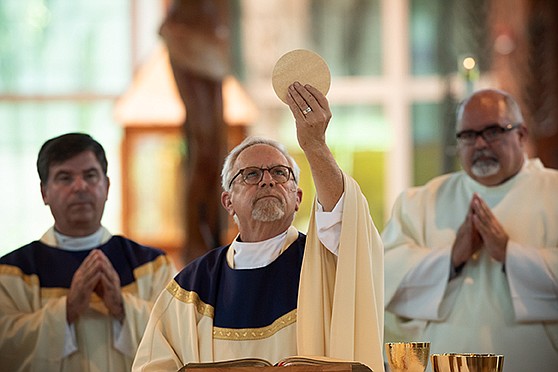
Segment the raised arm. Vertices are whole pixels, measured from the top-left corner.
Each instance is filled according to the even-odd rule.
[[[325,134],[332,115],[326,97],[315,88],[310,85],[304,85],[296,82],[289,87],[287,101],[296,121],[297,137],[300,146],[304,152],[310,166],[318,199],[325,211],[331,211],[343,193],[343,174],[326,143]]]

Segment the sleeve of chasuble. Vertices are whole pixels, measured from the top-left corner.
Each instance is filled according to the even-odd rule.
[[[322,246],[317,236],[314,209],[310,221],[300,280],[297,315],[297,352],[302,355],[320,355],[343,359],[358,360],[368,365],[375,371],[384,371],[382,354],[384,321],[383,300],[383,245],[369,213],[368,204],[355,180],[344,174],[344,185],[345,195],[338,258]]]
[[[510,220],[505,227],[510,237],[507,247],[505,263],[505,271],[508,282],[516,319],[521,322],[546,321],[548,326],[552,324],[558,335],[558,266],[558,199],[556,195],[556,186],[558,182],[558,171],[551,169],[545,168],[539,159],[532,159],[527,165],[528,176],[513,189],[514,192],[507,215],[514,213],[518,218]],[[537,196],[531,198],[524,197],[530,193]]]
[[[519,321],[558,321],[558,247],[538,248],[526,247],[510,241],[507,248],[506,265],[506,271],[516,318]]]
[[[39,365],[41,371],[55,371],[59,370],[63,358],[66,326],[66,296],[59,296],[55,293],[44,293],[41,300],[40,288],[36,277],[31,275],[24,275],[18,268],[7,265],[0,265],[0,355],[2,355],[2,369],[9,371],[34,371]]]
[[[194,292],[185,291],[173,279],[161,294],[155,304],[145,332],[138,349],[132,368],[133,372],[175,371],[182,367],[186,362],[199,361],[213,361],[213,336],[212,307],[204,304]]]
[[[426,247],[424,232],[424,211],[433,207],[428,205],[430,199],[416,195],[418,189],[410,189],[399,196],[394,205],[392,215],[382,234],[385,251],[385,302],[387,310],[399,316],[411,319],[434,320],[440,319],[439,308],[447,288],[450,271],[451,247]]]
[[[120,334],[114,345],[117,349],[133,359],[145,330],[149,317],[150,313],[157,298],[171,280],[176,272],[170,259],[165,255],[161,255],[155,260],[137,268],[134,272],[136,280],[135,284],[137,293],[133,293],[131,288],[123,287],[123,299],[125,314],[124,320]]]

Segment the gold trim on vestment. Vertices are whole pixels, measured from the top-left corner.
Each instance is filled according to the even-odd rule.
[[[170,294],[181,302],[193,304],[196,308],[197,312],[202,315],[212,318],[214,317],[214,308],[210,305],[203,302],[199,297],[197,293],[192,291],[188,291],[179,286],[179,285],[175,280],[171,280],[167,286],[166,289]]]
[[[132,270],[135,278],[134,281],[128,285],[121,289],[127,292],[135,293],[135,288],[136,286],[135,281],[143,276],[156,272],[164,265],[170,262],[169,258],[165,255],[160,255],[154,260],[146,263]],[[20,277],[23,281],[29,285],[38,285],[39,281],[38,276],[35,274],[28,275],[23,273],[23,272],[19,267],[5,264],[0,264],[0,275],[6,275]],[[65,288],[60,288],[56,290],[67,291]]]
[[[296,322],[297,316],[297,310],[295,309],[275,320],[271,325],[260,328],[244,328],[240,329],[213,327],[213,339],[240,341],[249,340],[258,340],[270,337],[284,328]]]
[[[19,277],[27,284],[31,286],[34,285],[38,285],[39,282],[38,277],[36,274],[27,275],[23,273],[23,271],[18,267],[4,264],[0,264],[0,275],[7,275],[12,276]]]
[[[146,263],[138,267],[133,270],[135,278],[138,279],[146,275],[157,272],[160,268],[164,266],[164,265],[171,266],[170,260],[167,255],[159,255],[156,259]]]
[[[170,262],[169,258],[165,255],[160,255],[154,260],[146,263],[134,269],[133,268],[134,278],[134,282],[122,287],[122,292],[133,293],[137,293],[137,285],[136,281],[143,276],[155,273],[164,265]],[[28,285],[39,285],[39,280],[37,275],[35,274],[28,275],[23,273],[23,272],[19,267],[5,264],[0,264],[0,275],[6,275],[18,277]],[[67,288],[56,287],[56,288],[41,288],[42,295],[48,297],[58,297],[65,294],[68,290]]]

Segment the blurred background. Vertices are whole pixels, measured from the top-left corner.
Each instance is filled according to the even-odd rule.
[[[522,104],[531,136],[528,150],[529,156],[539,156],[548,167],[558,167],[557,127],[558,83],[557,2],[549,0],[267,0],[193,1],[147,0],[1,0],[0,11],[0,255],[36,239],[52,225],[52,216],[42,201],[35,164],[39,147],[48,138],[70,131],[88,132],[107,150],[111,186],[103,224],[113,232],[169,251],[181,266],[188,247],[189,198],[186,185],[197,175],[188,168],[193,146],[184,127],[189,114],[174,78],[178,67],[169,62],[169,47],[159,31],[170,11],[177,13],[194,8],[222,7],[214,14],[228,17],[216,32],[224,34],[230,54],[230,67],[225,76],[217,79],[223,98],[222,116],[229,148],[249,134],[270,136],[286,144],[304,171],[301,183],[305,196],[295,224],[304,231],[313,195],[308,169],[296,141],[292,114],[275,95],[270,82],[274,63],[289,50],[303,48],[314,50],[326,60],[333,76],[328,98],[334,115],[328,131],[328,142],[342,168],[360,183],[379,231],[383,228],[395,198],[406,186],[421,185],[434,176],[458,169],[454,151],[454,114],[457,103],[473,90],[486,87],[502,88],[512,93]],[[235,229],[227,220],[219,225],[215,243],[227,243]]]

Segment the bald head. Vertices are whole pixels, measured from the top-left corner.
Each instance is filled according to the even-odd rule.
[[[515,123],[523,123],[524,121],[519,105],[511,95],[504,91],[496,89],[484,89],[475,92],[470,96],[461,102],[457,111],[457,131],[458,133],[461,129],[462,122],[464,115],[486,115],[487,109],[491,111],[493,115],[496,115],[509,121]]]
[[[524,157],[524,142],[527,134],[527,130],[523,123],[523,117],[518,104],[509,94],[503,91],[494,89],[478,90],[461,103],[457,111],[457,121],[456,128],[458,139],[458,155],[463,168],[469,176],[478,182],[486,186],[495,186],[501,184],[517,174],[523,165]]]

